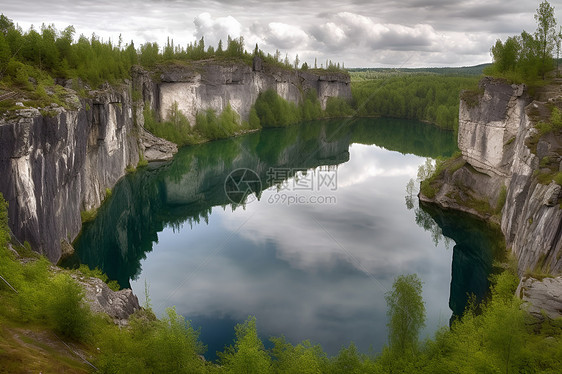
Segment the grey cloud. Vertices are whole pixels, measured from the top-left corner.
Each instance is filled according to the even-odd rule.
[[[536,28],[533,15],[538,5],[536,1],[513,1],[508,4],[499,0],[479,0],[461,1],[427,0],[384,1],[358,0],[350,2],[327,0],[292,1],[217,0],[208,2],[172,0],[119,2],[104,0],[94,2],[82,0],[72,1],[59,0],[50,2],[30,1],[5,3],[2,11],[24,27],[54,22],[59,28],[73,23],[79,33],[89,35],[93,32],[105,38],[116,39],[120,33],[125,41],[134,40],[137,46],[147,41],[165,42],[169,35],[180,46],[204,36],[207,45],[214,44],[232,30],[222,22],[230,17],[240,24],[240,33],[244,35],[250,50],[256,42],[267,52],[273,53],[277,49],[288,53],[291,61],[298,52],[302,59],[330,60],[345,62],[347,66],[363,66],[400,65],[406,58],[420,66],[435,66],[482,63],[490,61],[488,41],[519,33],[524,29],[531,32]],[[204,11],[210,15],[210,23],[193,23]],[[555,0],[550,2],[560,13],[561,1]]]

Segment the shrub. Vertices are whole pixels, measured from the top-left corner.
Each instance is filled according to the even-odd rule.
[[[215,111],[211,109],[198,113],[196,117],[196,124],[194,128],[203,138],[210,140],[230,137],[234,135],[240,127],[240,116],[232,109],[230,105],[228,105],[218,117]]]
[[[328,97],[326,105],[326,115],[329,117],[344,117],[349,116],[353,114],[353,110],[349,104],[346,100],[338,97]]]
[[[65,274],[56,275],[52,281],[51,292],[51,296],[48,302],[47,309],[50,320],[53,322],[55,331],[65,337],[76,340],[84,340],[90,333],[91,319],[91,313],[88,307],[82,303],[84,292],[78,283],[74,281],[71,277]]]
[[[190,124],[188,120],[182,112],[178,108],[178,103],[175,101],[170,109],[167,121],[160,122],[156,119],[156,115],[150,108],[149,104],[146,103],[143,111],[144,121],[144,127],[149,131],[155,135],[175,143],[180,146],[198,143],[198,140],[192,132]]]
[[[276,91],[270,89],[259,94],[254,106],[262,127],[285,127],[301,121],[300,112],[295,104],[287,101],[278,95]]]
[[[504,185],[503,185],[500,191],[496,208],[496,213],[498,213],[499,214],[503,208],[506,202],[507,192],[507,187]]]

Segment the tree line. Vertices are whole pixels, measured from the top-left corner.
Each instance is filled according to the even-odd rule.
[[[353,107],[357,116],[379,116],[412,119],[433,123],[445,129],[456,130],[458,126],[459,95],[462,90],[476,87],[479,78],[474,76],[466,77],[437,75],[415,74],[413,75],[401,75],[387,76],[376,79],[359,81],[352,84]]]
[[[545,75],[554,68],[554,60],[553,55],[555,51],[558,62],[562,39],[562,29],[556,30],[557,23],[554,12],[554,8],[545,0],[539,6],[534,17],[538,26],[533,34],[524,31],[519,35],[509,37],[503,42],[498,39],[491,49],[494,64],[485,71],[490,74],[504,77],[514,81],[531,83],[539,79],[545,79]]]
[[[169,38],[163,47],[154,42],[148,42],[136,47],[133,41],[124,44],[120,35],[117,41],[108,40],[104,41],[94,33],[90,38],[80,35],[75,41],[76,31],[72,25],[60,31],[53,25],[43,25],[38,29],[32,27],[25,32],[2,13],[0,17],[0,80],[7,87],[15,87],[31,91],[34,87],[29,81],[43,81],[54,78],[79,78],[94,88],[105,82],[114,83],[129,77],[131,65],[139,64],[148,67],[171,61],[193,61],[209,59],[236,59],[251,64],[253,56],[259,56],[268,63],[289,69],[309,69],[308,63],[301,64],[297,55],[294,62],[290,62],[287,54],[283,60],[279,49],[273,54],[263,52],[257,45],[253,53],[246,51],[243,37],[233,38],[229,36],[224,44],[221,39],[216,47],[205,45],[204,38],[181,47]],[[325,70],[340,70],[340,65],[327,60]]]

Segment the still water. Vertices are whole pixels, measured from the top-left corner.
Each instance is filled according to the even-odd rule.
[[[124,287],[131,287],[142,303],[147,284],[153,308],[159,316],[171,305],[201,330],[200,338],[208,347],[206,358],[211,359],[233,341],[235,324],[243,322],[249,315],[256,316],[258,329],[264,341],[270,336],[284,336],[294,344],[306,339],[321,346],[330,356],[353,341],[362,352],[379,351],[387,340],[385,295],[397,275],[417,273],[424,282],[423,296],[426,303],[427,319],[422,338],[433,334],[438,327],[448,325],[453,312],[462,313],[468,292],[484,296],[491,265],[491,233],[468,218],[419,207],[416,198],[406,205],[406,186],[426,157],[450,156],[456,149],[454,134],[418,122],[386,119],[363,119],[352,121],[327,121],[308,123],[284,129],[271,129],[239,137],[181,149],[172,162],[139,170],[120,181],[94,221],[84,226],[82,234],[75,244],[80,262],[101,269]],[[234,204],[225,192],[225,182],[232,171],[241,168],[251,170],[260,184],[246,184],[250,194],[245,204]]]

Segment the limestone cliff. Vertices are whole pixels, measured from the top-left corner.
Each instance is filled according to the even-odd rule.
[[[139,157],[136,137],[131,136],[133,124],[130,103],[126,91],[118,91],[96,92],[94,99],[79,101],[74,109],[52,108],[50,113],[43,115],[36,109],[25,109],[17,111],[13,118],[3,118],[0,122],[0,190],[9,204],[9,215],[12,231],[19,240],[26,241],[53,261],[59,260],[61,240],[72,240],[79,233],[81,226],[80,211],[98,207],[104,197],[106,188],[110,188],[122,176],[127,165],[136,165]]]
[[[438,203],[442,207],[464,211],[477,215],[486,220],[500,224],[507,246],[517,257],[519,275],[523,276],[527,271],[539,271],[557,274],[562,272],[562,216],[560,186],[553,182],[541,184],[538,178],[540,174],[557,172],[562,159],[560,146],[554,135],[544,136],[539,139],[535,125],[543,113],[548,113],[545,102],[533,100],[528,94],[524,85],[511,85],[489,78],[481,80],[479,93],[465,94],[460,103],[458,143],[463,158],[453,162],[456,166],[447,168],[432,184],[437,190],[434,198],[419,194],[422,201]],[[546,159],[550,165],[555,165],[554,169],[543,169]],[[503,196],[506,202],[502,208]]]
[[[297,104],[303,100],[303,93],[313,89],[317,94],[323,110],[329,97],[336,97],[351,99],[350,77],[344,73],[328,72],[319,74],[298,70],[290,70],[265,64],[257,56],[252,66],[241,63],[226,63],[202,61],[188,65],[171,65],[158,68],[151,74],[141,69],[134,70],[135,89],[142,94],[143,99],[159,114],[161,120],[166,119],[173,103],[177,101],[178,107],[193,126],[197,112],[211,108],[220,114],[228,104],[240,115],[242,121],[248,120],[250,110],[260,93],[271,88],[286,100]]]
[[[99,208],[106,195],[106,189],[111,189],[126,172],[127,167],[136,166],[142,157],[149,161],[169,160],[178,149],[175,145],[155,137],[144,130],[143,106],[147,103],[165,118],[166,112],[173,101],[177,101],[182,111],[193,123],[198,110],[211,108],[221,112],[229,103],[245,120],[259,92],[272,88],[289,101],[300,102],[304,91],[315,88],[324,106],[329,96],[350,97],[349,77],[341,74],[318,75],[269,67],[257,62],[253,67],[236,63],[229,64],[205,61],[189,66],[167,66],[159,68],[157,73],[149,73],[138,67],[132,69],[132,80],[117,87],[106,86],[100,90],[89,92],[88,98],[78,98],[70,88],[71,84],[67,81],[68,107],[51,106],[43,109],[27,108],[4,114],[0,119],[0,191],[9,204],[9,223],[14,234],[21,242],[28,241],[34,249],[44,254],[55,263],[61,256],[61,242],[72,242],[80,232],[82,225],[80,212]]]

